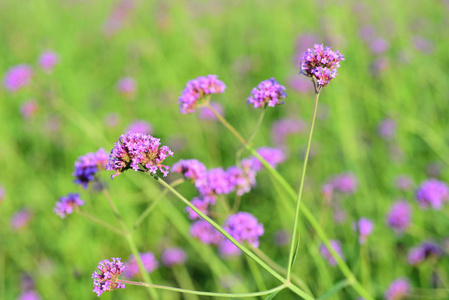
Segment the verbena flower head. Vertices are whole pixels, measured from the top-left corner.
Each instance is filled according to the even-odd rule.
[[[67,214],[72,214],[74,210],[74,208],[84,205],[84,201],[80,199],[80,195],[76,193],[70,193],[66,196],[60,197],[58,203],[57,201],[54,210],[54,212],[62,218],[65,218]]]
[[[42,69],[46,72],[52,72],[55,66],[56,65],[57,65],[59,61],[59,57],[55,52],[51,51],[44,51],[39,57],[39,64]]]
[[[272,141],[274,145],[285,145],[287,136],[291,134],[299,133],[303,132],[305,125],[303,121],[296,119],[290,118],[287,118],[276,121],[272,126],[271,131]]]
[[[187,256],[184,250],[180,248],[176,248],[172,247],[174,248],[169,248],[163,251],[161,258],[162,262],[165,266],[169,267],[177,265],[181,265],[185,263]]]
[[[209,223],[207,221],[200,219],[202,220],[197,221],[191,225],[190,232],[192,236],[198,239],[205,244],[213,244],[218,245],[223,238],[223,235]]]
[[[148,134],[152,134],[153,130],[153,129],[150,123],[147,122],[142,120],[139,120],[132,122],[128,127],[126,131],[128,132],[129,131],[137,133]]]
[[[100,148],[96,153],[88,153],[78,158],[74,165],[74,171],[72,174],[75,178],[74,183],[79,184],[86,189],[89,183],[93,181],[97,173],[101,170],[105,170],[106,166],[108,162],[108,154],[104,149]]]
[[[286,158],[282,150],[275,148],[263,147],[258,149],[257,150],[258,154],[264,158],[273,168],[276,168],[278,164],[284,162]],[[259,171],[263,169],[263,165],[262,164],[256,157],[252,157],[253,163],[253,169],[258,172]]]
[[[135,80],[133,78],[129,77],[125,77],[121,79],[120,79],[118,83],[117,84],[117,90],[124,96],[128,98],[130,98],[135,95],[137,89],[137,85]]]
[[[411,209],[409,205],[406,201],[396,201],[391,207],[388,214],[387,219],[387,225],[391,228],[397,233],[401,233],[405,231],[410,225]]]
[[[442,250],[440,246],[432,242],[424,242],[416,247],[410,249],[408,253],[408,260],[409,264],[415,266],[419,264],[425,260],[432,257],[438,257],[442,255]]]
[[[353,230],[359,233],[359,240],[360,244],[361,244],[365,243],[366,239],[372,232],[374,228],[374,222],[370,220],[365,218],[361,218],[359,221],[354,224],[353,225]]]
[[[287,94],[285,92],[285,87],[281,85],[273,78],[266,80],[261,82],[257,87],[253,88],[250,95],[247,100],[247,104],[253,104],[255,108],[268,106],[271,107],[275,107],[276,105],[280,105],[284,103],[282,99],[286,98]]]
[[[221,168],[215,168],[207,171],[206,176],[202,179],[196,181],[195,185],[199,191],[203,199],[212,199],[212,205],[213,203],[213,199],[215,195],[224,194],[228,194],[233,191],[234,187],[231,181],[228,173]]]
[[[117,172],[111,176],[112,178],[119,175],[126,170],[131,169],[138,171],[140,167],[146,172],[156,174],[157,170],[159,170],[163,173],[164,177],[168,175],[168,171],[169,167],[162,164],[165,159],[169,156],[173,156],[173,153],[168,146],[161,146],[160,139],[155,138],[150,135],[146,135],[141,133],[128,132],[125,134],[121,135],[111,152],[109,157],[109,161],[106,169]]]
[[[408,279],[406,278],[398,278],[391,283],[384,296],[385,296],[386,300],[398,300],[405,299],[405,298],[411,291],[411,286]]]
[[[218,94],[223,93],[226,87],[224,83],[218,79],[216,75],[209,75],[205,76],[201,76],[195,79],[188,81],[186,86],[182,92],[179,98],[178,102],[180,106],[180,112],[184,114],[193,113],[198,105],[201,105],[200,101],[204,99],[207,96],[213,94]]]
[[[152,252],[147,252],[145,253],[141,253],[139,254],[146,272],[149,273],[153,272],[154,270],[158,268],[159,264],[154,255]],[[124,273],[125,277],[130,278],[132,278],[140,274],[140,270],[138,264],[134,255],[130,255],[130,256],[127,262],[125,262],[125,268],[126,266]]]
[[[256,179],[255,181],[256,172],[251,168],[247,168],[243,167],[243,169],[236,166],[232,166],[226,170],[229,177],[230,185],[236,187],[236,195],[241,196],[250,191],[252,187],[256,185]]]
[[[321,244],[320,249],[320,253],[324,258],[328,260],[328,261],[331,266],[335,266],[337,263],[336,261],[328,249],[324,244]],[[344,259],[341,248],[341,244],[340,241],[336,240],[331,240],[329,241],[331,245],[331,246],[336,253],[343,259]]]
[[[195,159],[189,159],[187,160],[181,160],[176,163],[172,166],[171,171],[177,173],[181,174],[188,179],[192,180],[194,182],[199,179],[204,179],[206,175],[207,171],[207,170],[203,163]]]
[[[210,202],[206,200],[199,198],[196,198],[192,199],[191,203],[203,213],[207,215],[208,215],[208,209]],[[189,215],[189,219],[190,219],[194,220],[199,218],[199,216],[194,210],[189,207],[187,207],[186,210],[187,211]]]
[[[330,47],[325,47],[321,44],[315,44],[313,49],[309,49],[302,54],[301,61],[301,73],[309,77],[316,79],[319,88],[324,87],[329,83],[329,81],[337,76],[337,68],[341,66],[339,62],[344,60],[344,56],[337,51],[332,51]]]
[[[31,66],[25,64],[21,64],[13,67],[9,69],[6,73],[4,77],[4,85],[6,89],[13,92],[18,90],[26,86],[31,82],[32,74],[33,74]]]
[[[331,179],[330,183],[332,184],[334,192],[335,191],[337,191],[344,194],[348,194],[349,195],[354,193],[357,188],[357,180],[353,173],[346,172],[348,173],[344,173],[337,175]]]
[[[449,188],[447,184],[443,182],[436,179],[429,179],[421,184],[418,189],[416,193],[416,197],[421,208],[425,209],[429,207],[433,208],[435,210],[439,210],[445,202],[449,202]]]
[[[112,258],[112,261],[107,260],[103,260],[99,262],[98,266],[98,270],[93,273],[92,276],[94,289],[92,290],[97,294],[98,298],[103,292],[113,291],[112,290],[121,288],[124,289],[125,285],[117,282],[119,277],[125,269],[125,265],[122,263],[120,258]]]
[[[263,226],[252,214],[245,212],[239,212],[235,214],[230,216],[229,216],[225,223],[223,227],[231,236],[241,243],[246,242],[250,244],[255,247],[259,247],[259,237],[264,234],[264,230]]]
[[[29,100],[23,103],[20,108],[20,112],[22,116],[26,121],[34,116],[35,116],[38,111],[39,107],[37,101],[33,99],[31,100]]]

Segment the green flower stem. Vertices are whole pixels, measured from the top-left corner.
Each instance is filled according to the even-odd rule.
[[[137,219],[132,227],[132,230],[136,230],[140,225],[145,218],[150,214],[157,205],[165,196],[168,192],[168,190],[164,190],[161,194],[156,200],[152,202],[152,204],[148,206],[142,214]],[[183,183],[185,180],[182,178],[171,183],[171,186],[174,187],[178,185]]]
[[[80,215],[102,226],[118,234],[123,236],[126,235],[122,231],[107,223],[103,221],[98,219],[91,215],[83,211],[78,208],[76,208],[76,212]]]
[[[301,199],[303,191],[304,183],[308,161],[310,150],[313,133],[317,110],[320,93],[316,93],[313,112],[311,124],[308,139],[306,151],[302,171],[300,185],[298,194],[296,202],[295,216],[292,234],[291,246],[289,254],[289,258],[286,277],[288,281],[290,280],[292,267],[293,267],[293,258],[296,253],[296,240],[299,215],[300,209]]]
[[[312,297],[294,285],[286,282],[285,278],[278,273],[274,270],[246,247],[240,243],[236,240],[220,226],[197,208],[178,192],[163,180],[159,177],[152,174],[149,174],[159,182],[163,186],[170,190],[170,192],[183,202],[194,211],[202,218],[210,224],[221,233],[237,247],[243,252],[257,263],[277,279],[286,285],[290,289],[305,299],[313,299]]]
[[[346,278],[357,292],[361,296],[365,298],[365,300],[374,300],[372,296],[367,291],[356,279],[354,275],[344,261],[340,257],[336,251],[330,245],[329,239],[315,217],[306,205],[301,205],[300,210],[304,216],[309,222],[314,229],[321,240],[329,250],[336,261],[338,266]],[[222,123],[226,127],[231,131],[234,135],[251,153],[254,156],[264,165],[273,177],[282,187],[288,194],[292,201],[296,202],[297,195],[288,182],[261,156],[248,144],[246,142],[234,127],[227,122],[221,115],[212,108],[210,109],[214,114]]]
[[[259,292],[249,293],[236,293],[238,294],[225,293],[205,292],[178,288],[166,286],[151,284],[141,282],[137,282],[125,280],[118,280],[119,283],[148,287],[149,288],[165,290],[187,294],[191,294],[204,296],[217,297],[237,298],[252,297],[259,296],[268,295],[274,292],[280,291],[288,287],[284,284],[269,290]]]
[[[260,128],[264,118],[266,111],[266,107],[264,107],[259,117],[255,127],[251,133],[249,137],[246,141],[249,145],[250,143],[251,145],[252,141]],[[236,156],[236,160],[238,164],[240,164],[240,160],[244,149],[246,148],[242,145],[237,151]]]
[[[132,253],[134,256],[139,267],[140,272],[143,278],[143,280],[149,284],[153,283],[152,282],[149,275],[144,266],[139,253],[135,242],[131,234],[121,216],[115,204],[112,200],[107,190],[103,188],[103,192],[107,201],[110,206],[113,213],[115,215],[121,226]],[[150,294],[153,299],[159,299],[159,296],[155,289],[148,288]]]

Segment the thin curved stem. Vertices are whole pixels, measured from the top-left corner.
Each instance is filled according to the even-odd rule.
[[[225,293],[205,292],[185,289],[166,286],[145,283],[141,282],[137,282],[125,280],[118,280],[118,282],[125,284],[129,284],[138,286],[142,286],[150,288],[165,290],[187,294],[192,294],[204,296],[218,297],[237,298],[252,297],[259,296],[268,295],[274,292],[280,291],[286,288],[286,285],[281,285],[272,289],[259,292],[249,293],[243,293],[237,294]]]
[[[263,108],[263,109],[259,117],[255,127],[246,141],[248,145],[252,143],[252,141],[260,128],[264,118],[266,112],[266,108]],[[240,161],[243,151],[246,148],[242,145],[237,151],[236,156],[236,160],[239,165]]]
[[[210,224],[222,234],[231,242],[244,253],[252,259],[277,279],[283,283],[287,283],[284,277],[279,274],[256,255],[243,245],[236,240],[219,225],[202,212],[192,204],[183,196],[168,184],[162,179],[150,173],[145,173],[150,175],[158,181],[163,186],[170,190],[170,192],[183,202],[194,211],[203,219]],[[288,287],[300,296],[306,299],[313,299],[312,297],[291,283]],[[289,287],[293,286],[293,288]]]
[[[96,218],[93,216],[77,208],[76,211],[78,214],[100,225],[120,235],[124,236],[124,232],[105,222]]]
[[[147,271],[146,271],[139,253],[135,242],[130,232],[122,218],[115,204],[112,200],[107,190],[103,188],[103,192],[107,201],[111,208],[111,209],[118,220],[120,224],[125,235],[124,235],[128,243],[132,253],[139,267],[141,275],[146,282],[150,284],[152,283],[151,279]],[[155,299],[159,299],[158,293],[153,289],[148,289],[151,296]]]
[[[136,230],[140,225],[145,218],[150,214],[157,205],[165,196],[168,192],[168,190],[164,190],[161,194],[156,200],[152,202],[152,204],[148,206],[145,210],[137,219],[132,227],[132,230]],[[183,183],[185,180],[182,178],[171,183],[171,186],[174,187],[178,185]]]
[[[308,139],[306,151],[302,171],[300,185],[298,194],[296,202],[295,216],[292,234],[291,246],[289,254],[289,258],[287,270],[287,276],[286,278],[288,282],[291,276],[291,272],[293,265],[293,258],[297,250],[296,243],[296,235],[298,224],[299,215],[300,209],[301,199],[303,191],[304,183],[310,150],[313,133],[317,110],[319,98],[320,93],[316,93],[312,118]]]

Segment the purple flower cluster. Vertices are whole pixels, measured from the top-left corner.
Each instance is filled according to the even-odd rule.
[[[305,75],[316,79],[319,87],[325,87],[329,82],[329,81],[337,76],[337,68],[340,67],[339,62],[344,60],[344,56],[337,51],[332,51],[330,47],[325,47],[321,44],[315,44],[313,49],[309,49],[305,52],[303,54],[301,58],[301,73]]]
[[[288,118],[284,118],[286,119],[281,119],[275,122],[272,126],[271,131],[272,143],[275,145],[285,145],[287,136],[291,134],[300,133],[304,131],[305,125],[303,121],[296,119]]]
[[[122,263],[120,258],[112,258],[112,261],[107,260],[103,260],[99,262],[98,267],[98,271],[95,271],[92,275],[94,289],[92,290],[97,294],[98,298],[103,292],[110,291],[121,288],[124,289],[125,285],[118,282],[118,277],[122,274],[125,269],[125,265]]]
[[[346,172],[346,173],[339,174],[326,181],[326,182],[323,186],[322,190],[325,197],[330,199],[334,191],[349,195],[353,194],[357,188],[357,180],[353,173]]]
[[[353,224],[353,230],[359,233],[359,243],[361,244],[365,243],[365,242],[367,238],[372,232],[374,228],[374,224],[371,220],[364,218],[360,218],[359,221]]]
[[[323,244],[321,244],[320,249],[320,253],[324,258],[328,260],[328,261],[331,266],[335,266],[337,263],[335,259],[332,255],[327,247]],[[333,250],[343,259],[344,259],[341,248],[341,245],[340,241],[336,240],[331,240],[329,241]]]
[[[125,77],[121,79],[120,79],[118,83],[117,84],[117,90],[124,96],[128,98],[130,98],[135,95],[137,89],[137,85],[135,80],[133,78],[129,77]]]
[[[408,260],[409,264],[415,266],[419,264],[425,260],[432,257],[438,257],[442,255],[442,250],[440,246],[432,242],[424,242],[416,247],[410,249],[408,253]]]
[[[67,214],[72,214],[74,209],[75,208],[84,205],[84,201],[80,199],[80,195],[76,193],[70,193],[66,196],[60,197],[58,203],[57,201],[54,210],[54,212],[62,218],[65,218]]]
[[[38,293],[34,290],[27,290],[20,294],[18,298],[16,299],[21,300],[40,300],[42,299]]]
[[[168,267],[172,267],[172,266],[184,264],[187,258],[185,251],[180,248],[168,248],[163,251],[161,258],[163,264]]]
[[[411,286],[408,279],[406,278],[398,278],[392,282],[387,290],[384,295],[386,300],[400,300],[405,298],[411,291]]]
[[[285,87],[281,85],[273,78],[263,81],[256,87],[252,89],[251,93],[247,101],[248,104],[253,104],[255,108],[262,107],[274,107],[284,103],[282,99],[286,98]]]
[[[157,170],[160,170],[164,175],[164,177],[168,175],[168,171],[169,167],[162,164],[165,159],[169,156],[173,156],[173,153],[168,146],[161,146],[159,139],[140,133],[128,132],[120,136],[114,147],[111,151],[108,164],[106,169],[117,172],[111,176],[112,178],[119,175],[126,170],[131,169],[138,171],[140,167],[146,172],[156,174]]]
[[[4,77],[4,85],[6,89],[13,92],[18,90],[30,84],[33,72],[31,66],[25,64],[21,64],[13,67],[9,69],[6,73]]]
[[[248,164],[247,161],[242,161],[242,168],[236,166],[232,166],[227,169],[228,177],[230,183],[236,190],[236,195],[241,196],[244,194],[249,192],[256,184],[256,171],[252,167],[252,165]]]
[[[44,71],[49,73],[52,72],[55,66],[56,65],[57,65],[59,61],[59,57],[55,52],[51,51],[46,51],[42,53],[39,58],[39,64],[40,66]]]
[[[31,220],[32,216],[32,212],[27,208],[23,208],[14,214],[11,218],[10,223],[11,227],[15,230],[19,230],[23,228],[28,225]]]
[[[20,108],[20,112],[22,116],[25,120],[32,118],[37,113],[39,108],[38,104],[36,100],[32,99],[33,100],[29,100],[23,103]]]
[[[388,214],[387,219],[387,225],[393,229],[397,233],[401,233],[405,231],[410,225],[411,209],[409,205],[406,201],[396,201],[391,207]]]
[[[197,221],[191,225],[190,232],[192,236],[198,239],[205,244],[213,244],[217,245],[222,241],[223,237],[223,235],[209,223],[206,221],[201,219]]]
[[[228,232],[231,236],[241,243],[246,242],[250,244],[255,247],[259,247],[259,237],[264,234],[264,230],[263,226],[252,214],[245,212],[239,212],[235,214],[230,216],[229,216],[224,225],[224,230]]]
[[[219,253],[222,257],[227,258],[240,255],[241,254],[241,250],[230,241],[228,239],[224,239],[220,242],[219,247]]]
[[[211,203],[206,199],[196,198],[195,198],[191,200],[191,204],[192,204],[203,213],[207,215],[208,215],[208,208]],[[194,220],[199,218],[199,216],[192,208],[188,207],[186,209],[189,215],[189,219],[190,219]]]
[[[74,165],[74,171],[72,174],[75,178],[74,183],[79,184],[86,189],[89,183],[93,181],[98,171],[105,169],[108,161],[108,154],[104,149],[100,148],[96,153],[88,153],[78,158]]]
[[[421,184],[418,189],[416,193],[416,197],[421,208],[425,209],[430,206],[435,210],[440,210],[443,204],[449,201],[449,188],[447,184],[443,182],[436,179],[429,179]]]
[[[176,163],[172,166],[172,172],[181,174],[188,179],[192,180],[194,182],[199,179],[203,179],[205,176],[207,172],[206,167],[199,161],[195,159],[191,159],[187,160],[181,160]]]
[[[213,94],[218,94],[223,93],[226,87],[224,83],[218,79],[216,75],[209,75],[205,76],[201,76],[195,79],[188,81],[186,86],[182,92],[179,98],[178,102],[180,106],[180,112],[184,114],[193,113],[198,105],[200,105],[199,102],[201,100],[206,96]]]
[[[262,147],[258,149],[257,148],[257,153],[263,158],[274,168],[276,168],[278,164],[284,162],[286,158],[282,150],[277,148]],[[252,166],[254,170],[258,172],[259,171],[263,169],[263,165],[256,157],[252,157]]]
[[[379,136],[386,140],[390,140],[394,138],[396,134],[396,129],[397,125],[395,120],[387,118],[381,121],[378,126],[378,132]]]
[[[141,253],[139,254],[146,272],[149,273],[153,272],[154,270],[158,268],[159,264],[154,255],[152,252],[147,252],[145,253]],[[136,277],[140,272],[139,266],[134,255],[130,255],[130,256],[127,262],[125,262],[125,269],[124,273],[125,277],[130,278]]]

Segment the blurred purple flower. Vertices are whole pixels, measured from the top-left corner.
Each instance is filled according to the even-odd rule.
[[[54,52],[49,50],[44,52],[39,56],[39,64],[42,69],[46,72],[51,73],[56,65],[57,65],[59,61],[59,56]]]
[[[18,300],[41,300],[41,298],[39,294],[34,290],[28,290],[23,292],[18,296]]]
[[[36,100],[32,99],[33,100],[29,100],[23,103],[20,108],[20,112],[23,118],[26,119],[26,120],[31,118],[37,114],[39,108]]]
[[[99,262],[98,266],[98,270],[92,274],[93,284],[94,287],[93,292],[97,294],[98,298],[103,292],[111,291],[114,289],[125,288],[125,285],[117,282],[119,277],[125,269],[125,265],[122,263],[120,258],[112,258],[112,261],[107,260],[103,260]]]
[[[107,36],[111,36],[121,29],[124,24],[131,13],[134,6],[134,0],[120,0],[113,6],[113,10],[103,26],[104,31]]]
[[[152,252],[146,252],[144,253],[139,253],[141,259],[146,272],[149,273],[153,272],[154,270],[158,268],[159,264],[154,255]],[[140,272],[139,266],[134,256],[135,255],[130,255],[129,259],[128,260],[125,264],[124,276],[128,278],[133,278],[137,276]]]
[[[190,202],[203,213],[207,215],[208,215],[208,213],[209,201],[204,200],[200,198],[195,198]],[[199,216],[192,208],[188,207],[186,207],[186,211],[187,211],[189,215],[189,219],[190,219],[194,220],[199,218]]]
[[[193,237],[198,239],[205,244],[213,244],[218,245],[221,241],[223,239],[223,235],[221,233],[205,220],[201,219],[192,224],[190,229],[190,233]]]
[[[434,51],[434,45],[427,39],[423,37],[419,36],[415,36],[413,37],[412,38],[412,42],[415,48],[416,49],[421,52],[425,54],[432,54]]]
[[[216,117],[210,109],[209,107],[201,107],[200,110],[199,117],[204,120],[214,120],[218,119]],[[223,116],[223,108],[221,104],[214,102],[210,102],[210,104],[219,114]]]
[[[305,94],[310,93],[314,91],[313,87],[310,83],[310,80],[308,80],[304,77],[295,75],[291,76],[288,82],[290,87],[297,92]]]
[[[328,261],[331,266],[335,266],[337,263],[336,261],[328,249],[324,244],[321,244],[320,247],[320,254],[321,254],[323,258],[327,259]],[[330,244],[334,251],[344,260],[343,253],[342,255],[341,245],[340,241],[336,240],[329,240]]]
[[[394,138],[396,134],[396,126],[397,128],[396,122],[395,120],[387,118],[380,122],[378,128],[378,134],[383,138],[386,140],[390,140]]]
[[[278,246],[285,246],[289,244],[290,240],[290,235],[288,231],[282,229],[275,232],[274,241]]]
[[[303,132],[305,127],[305,123],[301,120],[290,118],[285,118],[277,121],[273,124],[271,129],[272,143],[275,145],[285,145],[286,141],[286,137],[291,134],[299,133]]]
[[[194,182],[199,179],[203,179],[206,177],[207,171],[207,170],[203,163],[195,159],[190,159],[186,160],[181,160],[176,163],[172,166],[172,172],[176,173],[181,174],[188,179],[192,180],[192,182]]]
[[[225,223],[223,227],[234,239],[241,243],[246,242],[250,244],[254,247],[259,247],[259,237],[264,234],[264,229],[262,224],[258,222],[256,218],[252,214],[245,212],[239,212],[235,214],[230,216],[229,216]]]
[[[104,117],[104,121],[108,127],[117,127],[121,120],[121,118],[120,114],[111,112],[113,113],[109,113]]]
[[[54,212],[62,218],[65,218],[67,214],[72,214],[74,209],[80,206],[84,205],[84,201],[80,199],[80,195],[76,193],[70,193],[66,196],[60,197],[58,202],[57,200],[54,210]]]
[[[241,254],[241,250],[237,247],[230,241],[227,239],[225,239],[221,241],[219,245],[219,252],[221,256],[226,258],[231,257],[237,256]]]
[[[369,46],[372,52],[377,55],[381,54],[388,50],[389,46],[389,45],[388,41],[381,37],[377,37],[377,38],[372,39],[370,43],[369,42]]]
[[[30,84],[33,72],[31,66],[24,64],[20,64],[9,69],[4,76],[4,85],[6,89],[13,92],[18,90]]]
[[[28,225],[31,219],[32,215],[30,211],[26,208],[20,210],[11,217],[10,223],[11,227],[15,230],[19,230],[23,228]]]
[[[366,26],[362,26],[359,30],[359,34],[363,40],[367,43],[373,40],[375,35],[375,31],[374,28],[370,25],[364,25]]]
[[[187,258],[187,256],[184,250],[180,248],[176,248],[172,247],[174,248],[168,248],[163,251],[161,258],[162,263],[167,267],[171,267],[176,265],[180,265],[184,264]]]
[[[365,243],[367,238],[372,232],[374,228],[374,222],[370,220],[365,218],[361,218],[357,222],[353,224],[353,229],[354,231],[359,233],[359,241],[360,245]]]
[[[243,169],[236,166],[233,166],[227,169],[226,171],[228,175],[228,179],[230,183],[230,185],[236,188],[236,195],[241,196],[244,194],[249,192],[256,184],[256,172],[249,166],[247,167],[242,165]]]
[[[329,82],[330,80],[334,78],[338,75],[337,68],[341,66],[339,62],[345,60],[343,55],[340,54],[338,50],[334,52],[330,47],[325,47],[321,44],[315,44],[313,49],[309,49],[305,52],[303,54],[301,58],[301,74],[317,79],[317,83],[319,88],[325,87]]]
[[[415,266],[419,264],[425,260],[432,257],[438,257],[442,255],[442,250],[440,246],[432,242],[424,242],[422,243],[416,247],[410,249],[408,253],[408,263],[411,265]]]
[[[329,180],[327,181],[326,185],[331,185],[333,191],[337,191],[341,193],[350,195],[354,193],[356,191],[357,187],[357,181],[356,177],[351,173],[347,172],[346,173],[342,173],[335,176]],[[328,191],[330,191],[330,187],[327,187]]]
[[[227,173],[221,168],[215,168],[207,171],[206,176],[195,181],[195,185],[202,196],[206,200],[210,198],[212,202],[215,195],[224,194],[228,194],[233,191],[235,186],[233,186],[228,173]],[[214,204],[213,201],[211,204]]]
[[[247,100],[247,104],[253,104],[255,108],[263,107],[264,108],[268,106],[271,107],[275,107],[276,105],[280,105],[284,103],[284,101],[280,101],[288,96],[285,92],[285,87],[281,85],[273,78],[266,80],[261,82],[257,87],[253,88],[250,95]]]
[[[96,153],[88,153],[82,156],[78,157],[74,165],[74,171],[72,174],[75,178],[74,183],[81,185],[85,189],[87,188],[88,184],[94,180],[97,173],[101,170],[105,170],[106,166],[108,162],[108,154],[104,149],[100,148]]]
[[[180,106],[180,112],[184,114],[193,113],[198,105],[200,105],[199,101],[203,99],[207,96],[213,94],[218,94],[223,93],[226,87],[224,83],[218,79],[216,75],[207,75],[206,77],[202,76],[192,80],[188,81],[186,86],[182,92],[178,102]]]
[[[405,298],[411,291],[411,286],[408,279],[406,278],[398,278],[391,283],[384,296],[385,296],[386,300],[398,300],[405,299]]]
[[[391,228],[397,233],[401,233],[410,226],[411,209],[409,205],[406,201],[397,201],[391,206],[387,217],[387,225]]]
[[[405,175],[401,175],[397,177],[396,178],[395,183],[397,188],[403,191],[408,191],[412,188],[414,184],[413,181],[409,176]]]
[[[440,210],[443,204],[449,200],[449,188],[446,183],[443,182],[436,179],[429,179],[421,184],[418,189],[416,193],[416,197],[421,208],[426,210],[429,206],[436,210]]]
[[[110,177],[112,178],[119,175],[126,170],[131,169],[138,171],[141,166],[145,172],[156,174],[157,170],[159,170],[163,173],[164,177],[168,175],[168,171],[169,167],[162,164],[165,159],[169,156],[173,156],[173,153],[168,146],[161,146],[160,140],[149,135],[138,133],[128,132],[120,136],[114,147],[111,151],[108,164],[106,169],[117,172]]]
[[[120,79],[117,84],[116,86],[118,91],[124,96],[129,99],[133,97],[135,94],[137,90],[137,85],[135,79],[134,79],[130,77],[125,77],[121,79]]]
[[[390,65],[390,63],[388,59],[384,57],[378,57],[372,61],[371,66],[371,71],[374,76],[380,75],[380,73],[388,69]]]
[[[284,162],[286,158],[282,150],[281,149],[265,147],[262,147],[257,149],[257,153],[263,158],[274,168],[276,168],[278,164]],[[257,158],[253,156],[251,159],[252,159],[252,165],[253,169],[257,172],[263,169],[263,165]]]
[[[5,195],[5,190],[4,186],[0,185],[0,201],[1,203],[4,199]]]
[[[126,130],[126,132],[130,132],[129,131],[136,133],[140,133],[148,135],[150,135],[153,133],[153,129],[150,123],[147,122],[142,120],[138,120],[131,123]]]

